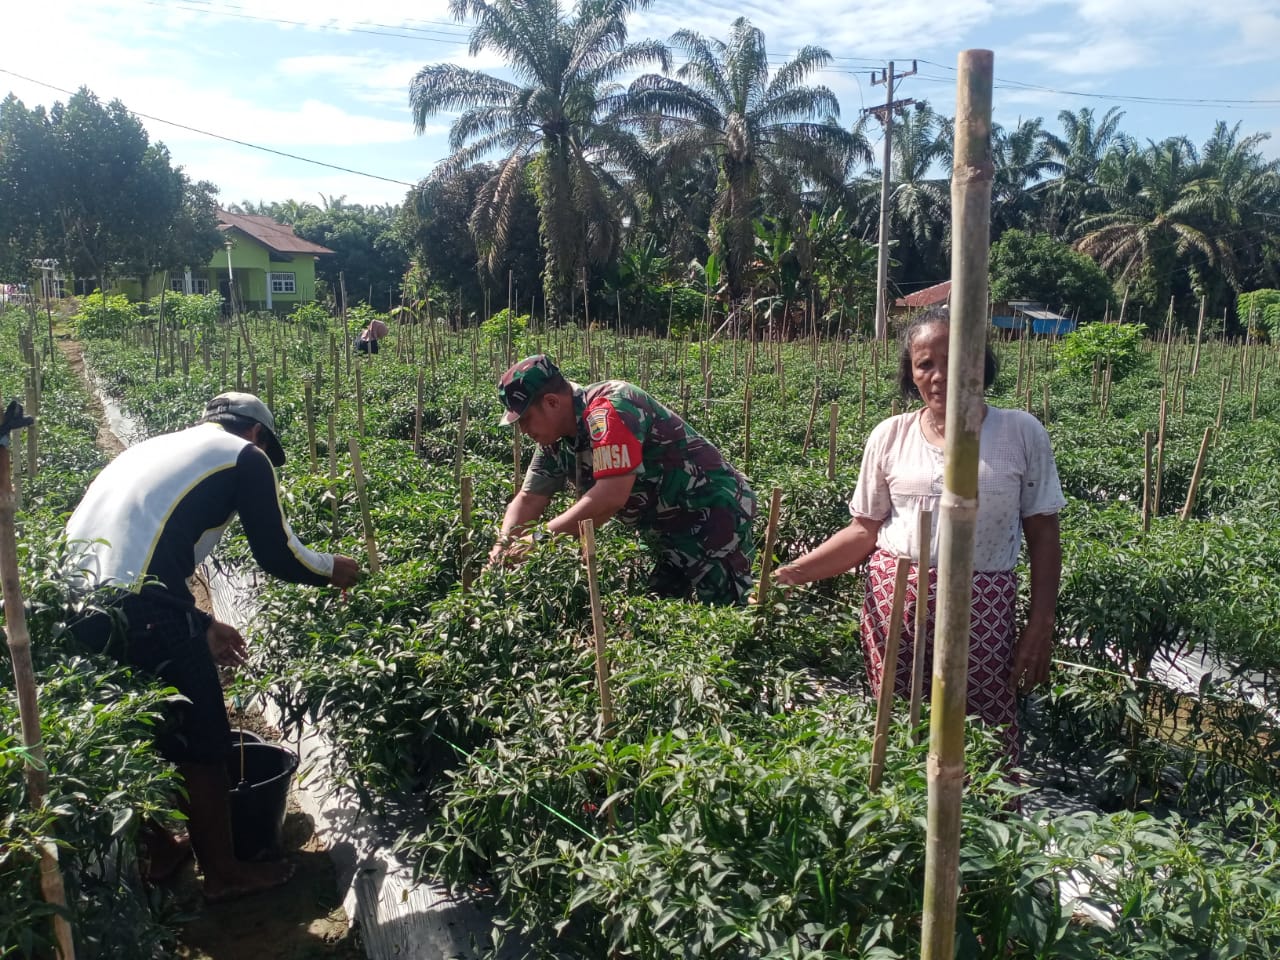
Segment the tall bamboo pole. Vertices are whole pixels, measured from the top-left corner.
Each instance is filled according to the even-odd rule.
[[[1151,431],[1144,431],[1144,461],[1143,492],[1141,512],[1142,529],[1144,533],[1149,531],[1151,518],[1153,510],[1153,480],[1152,476],[1153,468],[1153,435]]]
[[[776,486],[771,489],[770,507],[766,532],[765,548],[762,558],[760,580],[757,592],[757,603],[763,610],[767,605],[773,569],[773,554],[776,544],[782,489]]]
[[[931,568],[932,511],[921,511],[918,523],[919,558],[917,568],[916,604],[914,614],[914,642],[912,658],[912,671],[909,706],[909,729],[915,743],[915,732],[920,723],[924,656],[927,640],[927,611],[930,592]]]
[[[888,739],[888,731],[893,712],[893,702],[895,694],[900,638],[910,566],[910,557],[900,556],[896,560],[894,587],[891,604],[891,612],[883,655],[869,777],[869,789],[876,792],[881,786]]]
[[[460,479],[461,507],[461,519],[464,537],[461,560],[461,588],[463,593],[468,593],[472,585],[473,575],[471,568],[470,557],[472,547],[471,537],[472,531],[473,481],[469,475],[463,475]]]
[[[602,735],[609,736],[614,723],[613,703],[609,683],[609,666],[596,563],[596,548],[593,519],[586,519],[579,523],[584,562],[588,572],[589,594],[591,603],[597,679],[601,705]]]
[[[38,694],[30,650],[30,641],[19,580],[15,525],[16,499],[10,480],[11,460],[9,445],[11,429],[30,424],[29,418],[24,418],[21,407],[14,404],[3,415],[4,423],[0,437],[0,579],[4,603],[6,636],[13,667],[25,756],[24,774],[29,801],[33,809],[39,809],[43,803],[47,780],[38,707]],[[40,879],[43,896],[50,905],[62,909],[52,915],[58,952],[62,960],[74,960],[75,952],[71,926],[65,914],[66,902],[65,890],[54,844],[44,841],[40,846]]]
[[[1209,445],[1214,428],[1206,428],[1204,433],[1183,509],[1180,514],[1180,520],[1185,523],[1189,518],[1193,509],[1206,458]]]
[[[928,774],[928,807],[921,960],[951,960],[955,953],[954,943],[964,765],[964,745],[974,540],[977,510],[979,440],[983,415],[983,368],[988,282],[990,209],[993,166],[990,147],[993,61],[991,50],[969,50],[959,53],[952,188],[952,289],[944,463],[944,490],[940,505],[939,561]]]
[[[359,504],[361,512],[370,572],[376,574],[380,572],[380,565],[374,530],[359,451],[359,440],[353,437],[348,439],[348,444],[356,485]]]

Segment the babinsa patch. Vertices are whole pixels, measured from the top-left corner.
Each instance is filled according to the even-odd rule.
[[[586,423],[591,439],[596,442],[601,441],[606,435],[608,426],[607,409],[603,408],[595,408],[587,414]]]

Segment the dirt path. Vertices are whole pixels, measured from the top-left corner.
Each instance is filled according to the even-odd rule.
[[[170,884],[181,913],[192,918],[180,928],[177,957],[183,960],[249,960],[254,957],[275,960],[359,960],[365,956],[348,928],[348,921],[337,892],[335,869],[323,843],[316,837],[312,818],[302,812],[291,792],[284,828],[284,844],[287,857],[296,864],[296,874],[286,886],[225,905],[206,905],[201,898],[199,880],[193,863],[188,861]],[[97,444],[112,457],[126,448],[111,429],[101,402],[97,399],[86,371],[80,342],[60,337],[57,344],[74,372],[82,379],[90,393],[90,410],[99,424]],[[241,722],[273,741],[279,741],[279,731],[267,727],[260,719],[236,717],[232,723]],[[191,584],[202,609],[211,610],[207,587],[197,579]]]

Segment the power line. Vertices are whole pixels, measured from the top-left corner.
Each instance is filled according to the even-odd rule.
[[[198,134],[281,157],[381,181],[411,187],[417,184],[334,164],[252,143],[131,109],[130,113],[140,117]],[[27,82],[68,95],[74,95],[75,92],[1,67],[0,72]]]
[[[1024,89],[1075,97],[1177,106],[1280,106],[1280,99],[1270,98],[1202,98],[1180,97],[1157,97],[1141,95],[1099,93],[1068,90],[1008,78],[994,77],[996,88],[1009,89]],[[938,62],[920,58],[920,62],[954,73],[956,68]],[[954,77],[938,77],[922,76],[921,79],[937,82],[954,82]]]

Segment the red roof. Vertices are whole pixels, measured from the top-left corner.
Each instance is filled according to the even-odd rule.
[[[310,242],[296,236],[291,226],[281,224],[267,216],[240,214],[232,213],[219,209],[217,215],[219,222],[219,229],[225,231],[231,228],[235,228],[275,252],[283,254],[334,254],[332,250],[321,245]]]
[[[947,303],[949,299],[951,287],[951,280],[947,280],[923,289],[904,297],[895,300],[895,306],[902,307],[927,307]]]

